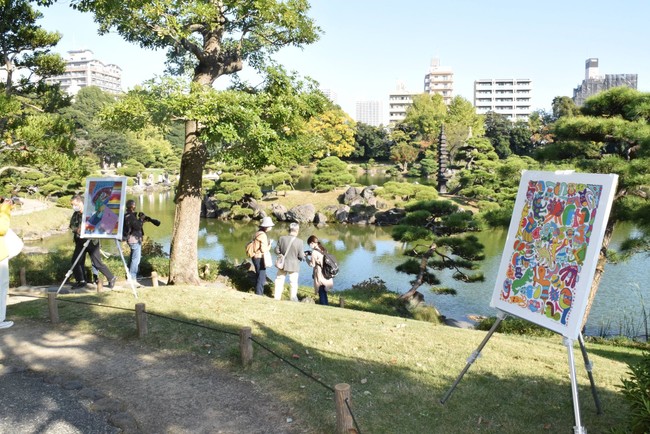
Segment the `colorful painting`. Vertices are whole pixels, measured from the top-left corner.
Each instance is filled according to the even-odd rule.
[[[616,175],[585,174],[569,172],[548,172],[524,171],[522,177],[492,299],[491,305],[505,312],[525,319],[573,339],[577,338],[580,332],[599,253],[612,203],[617,179]]]
[[[122,226],[125,206],[126,186],[126,178],[122,177],[120,178],[87,178],[85,199],[84,204],[81,237],[86,238],[122,238]]]

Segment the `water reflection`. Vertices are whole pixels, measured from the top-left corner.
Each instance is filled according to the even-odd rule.
[[[301,227],[300,238],[304,240],[314,233],[323,241],[327,249],[333,252],[339,261],[341,270],[335,281],[335,289],[347,288],[368,278],[378,277],[385,281],[389,289],[399,292],[408,291],[410,277],[395,271],[395,267],[403,261],[403,245],[392,240],[390,228],[372,226],[332,225],[319,229],[311,225]],[[601,327],[609,324],[609,331],[614,334],[631,322],[641,326],[641,300],[650,301],[649,288],[648,255],[637,255],[629,261],[618,265],[608,264],[587,325],[587,334],[596,334]],[[462,320],[469,314],[494,315],[495,311],[489,307],[506,235],[506,230],[490,230],[477,235],[485,247],[486,259],[481,266],[486,278],[485,283],[465,284],[453,280],[449,270],[440,273],[443,284],[457,289],[458,296],[435,295],[422,288],[425,300],[436,305],[443,314],[452,318]],[[256,223],[224,222],[211,219],[201,219],[198,243],[198,254],[200,258],[246,260],[244,247],[256,230]],[[141,195],[135,198],[138,209],[162,222],[161,226],[145,225],[146,234],[169,250],[175,207],[171,192]],[[616,247],[633,230],[633,226],[621,226],[615,233],[611,247]],[[57,245],[70,243],[70,235],[66,234],[46,240],[42,244],[50,249],[56,249]],[[311,269],[303,262],[300,272],[300,285],[312,286]],[[288,224],[278,223],[268,235],[275,240],[288,232]],[[104,240],[103,246],[110,251],[114,247]],[[269,271],[270,278],[275,277],[275,271]]]

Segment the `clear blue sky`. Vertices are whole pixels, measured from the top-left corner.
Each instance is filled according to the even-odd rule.
[[[451,66],[455,75],[454,93],[472,101],[474,80],[486,78],[524,78],[533,80],[533,108],[549,109],[554,96],[572,96],[572,90],[584,79],[584,61],[592,56],[598,58],[600,74],[638,73],[638,90],[650,92],[650,2],[646,0],[627,0],[623,2],[574,0],[549,0],[542,2],[526,2],[510,0],[457,0],[444,2],[425,0],[312,0],[311,15],[324,32],[319,41],[302,49],[285,48],[275,57],[289,69],[313,78],[337,94],[337,102],[354,117],[356,100],[381,100],[387,113],[388,94],[395,89],[398,80],[405,82],[408,90],[414,92],[423,91],[423,80],[433,57],[439,58],[442,66]],[[56,51],[90,48],[100,61],[118,64],[123,70],[123,85],[128,88],[164,71],[164,53],[145,50],[125,42],[116,34],[98,36],[91,16],[73,11],[64,3],[43,10],[45,16],[41,23],[46,29],[59,31],[64,35]]]

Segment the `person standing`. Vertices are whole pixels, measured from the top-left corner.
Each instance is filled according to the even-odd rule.
[[[160,226],[160,221],[147,216],[141,212],[136,214],[136,205],[135,200],[131,199],[126,201],[126,213],[124,217],[123,232],[123,241],[126,241],[130,248],[129,269],[129,275],[136,288],[144,286],[137,282],[137,278],[142,252],[142,244],[144,236],[144,231],[143,226],[145,222],[150,222],[156,226]]]
[[[304,258],[303,241],[297,237],[299,230],[299,224],[294,222],[289,225],[289,234],[279,238],[275,251],[279,255],[284,255],[284,260],[282,266],[278,268],[274,286],[274,299],[280,300],[283,292],[285,281],[285,276],[289,275],[290,291],[290,301],[299,301],[297,295],[300,264]]]
[[[78,259],[72,270],[77,284],[73,285],[73,289],[85,287],[87,283],[85,279],[85,258],[87,252],[91,259],[92,267],[102,273],[108,279],[108,288],[113,288],[117,279],[102,260],[99,239],[87,239],[81,238],[80,234],[83,216],[82,211],[84,206],[83,197],[80,195],[75,195],[71,200],[71,204],[74,211],[70,221],[69,227],[73,234],[73,239],[75,247],[73,253],[72,262]],[[85,251],[81,255],[85,242],[89,241]]]
[[[324,305],[328,305],[328,291],[333,288],[333,278],[329,279],[325,278],[322,271],[323,267],[324,255],[328,252],[315,235],[311,235],[308,239],[307,242],[311,250],[310,258],[308,262],[310,267],[314,268],[312,277],[313,277],[315,293],[319,296],[319,304]]]
[[[4,198],[0,197],[0,329],[10,328],[14,323],[11,321],[5,321],[6,317],[6,304],[10,280],[9,271],[9,259],[15,256],[21,251],[23,246],[22,241],[10,230],[10,213],[13,204],[11,198]]]
[[[269,232],[274,225],[271,218],[267,216],[263,218],[254,237],[252,242],[255,244],[255,252],[251,259],[255,270],[256,278],[256,284],[255,289],[256,295],[262,296],[264,291],[264,285],[266,281],[266,271],[268,266],[270,268],[271,264],[267,263],[270,259],[271,240],[269,238],[267,233]]]

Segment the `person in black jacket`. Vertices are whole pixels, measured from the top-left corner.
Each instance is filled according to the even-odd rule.
[[[123,241],[126,241],[130,248],[129,271],[130,276],[136,287],[143,286],[137,282],[137,277],[142,251],[142,243],[144,235],[143,224],[146,222],[150,222],[157,226],[160,226],[160,221],[147,216],[141,212],[136,214],[136,202],[131,199],[126,201],[126,213],[124,217],[123,232]]]
[[[88,240],[80,237],[81,226],[82,222],[82,212],[84,204],[82,195],[76,195],[71,199],[71,204],[74,211],[70,221],[69,227],[73,234],[73,239],[75,247],[72,259],[73,263],[80,254],[86,241],[90,241],[84,253],[78,260],[72,271],[77,283],[72,288],[81,288],[85,287],[87,283],[85,277],[85,261],[86,253],[88,253],[91,259],[92,266],[104,275],[108,280],[108,287],[113,288],[116,281],[116,277],[104,263],[101,257],[99,239],[92,239]]]

